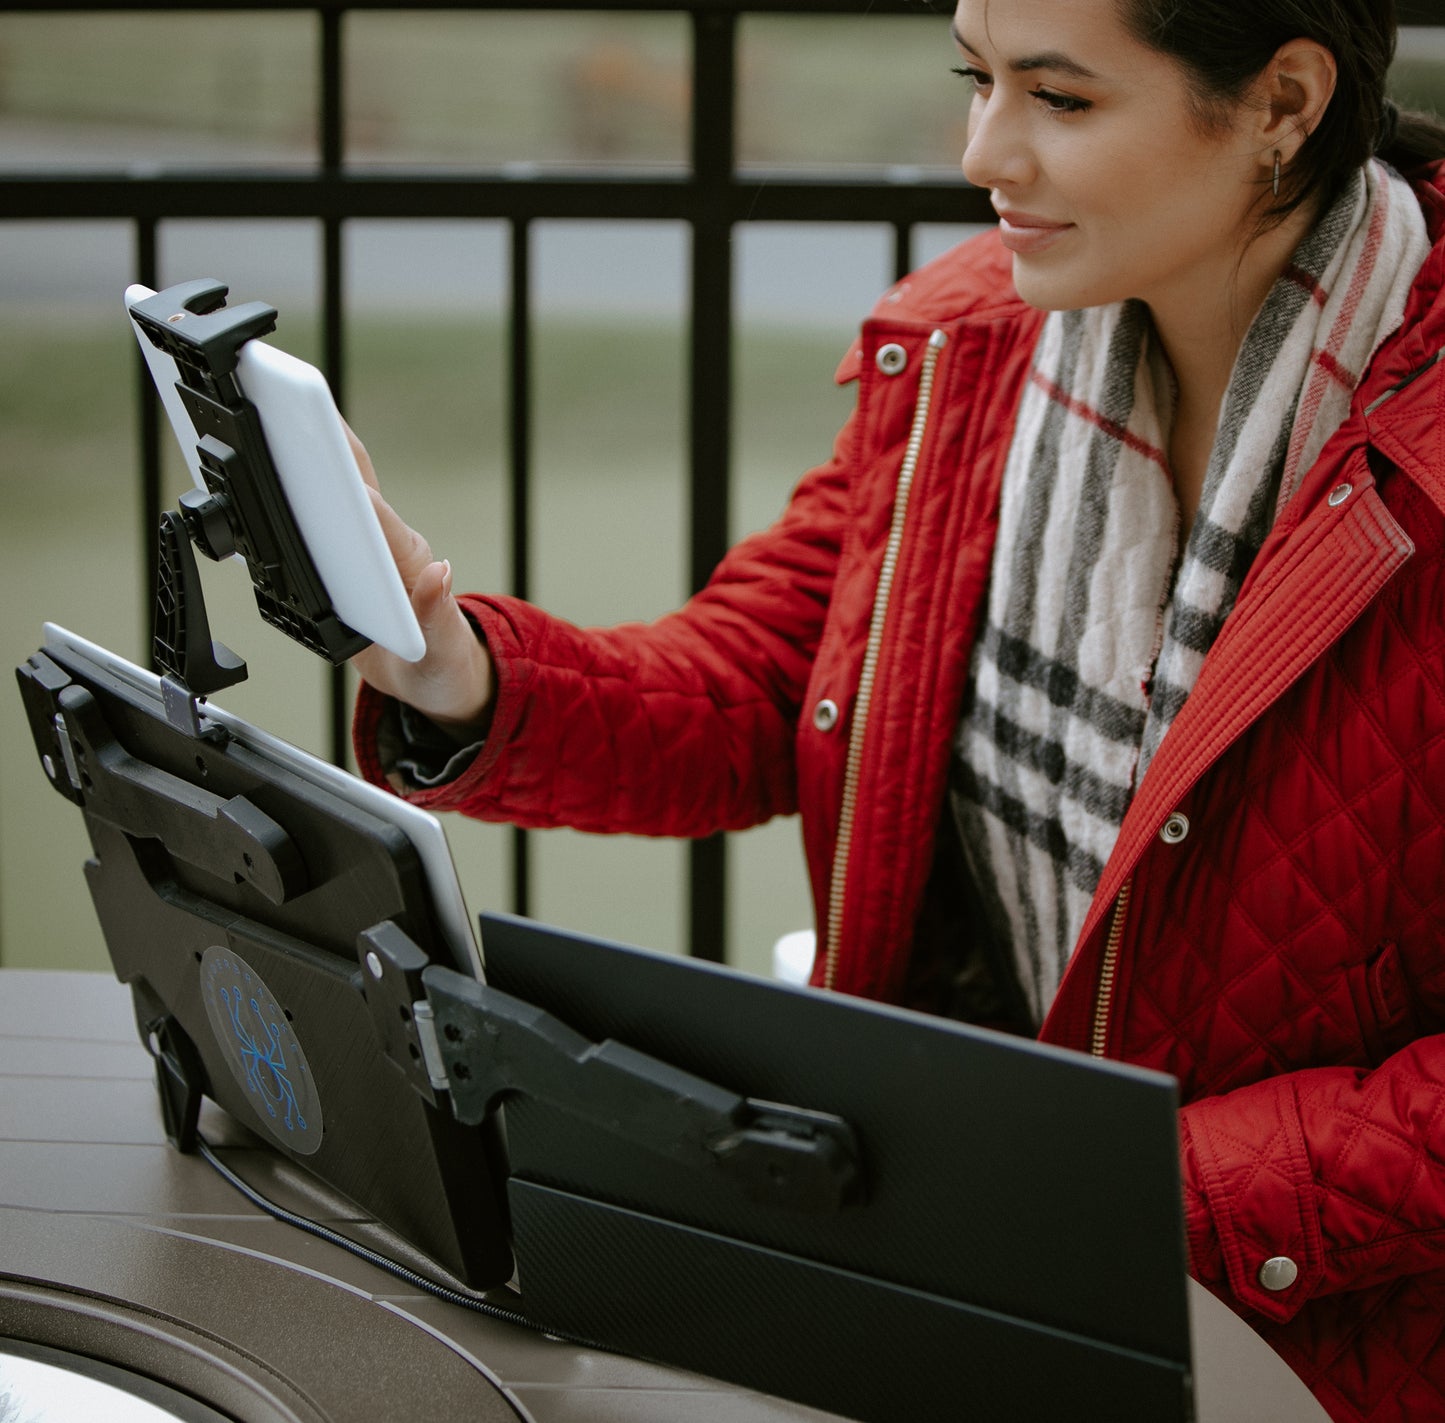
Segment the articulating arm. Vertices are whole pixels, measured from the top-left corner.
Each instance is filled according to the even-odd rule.
[[[729,1178],[752,1199],[807,1212],[832,1212],[863,1200],[858,1144],[850,1125],[834,1115],[746,1098],[615,1041],[591,1042],[540,1008],[433,963],[390,920],[360,935],[357,955],[366,971],[366,995],[384,1050],[429,1101],[445,1089],[458,1121],[482,1122],[511,1094],[532,1098],[603,1129],[651,1153]]]

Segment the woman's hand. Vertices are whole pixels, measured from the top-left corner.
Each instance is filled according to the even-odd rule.
[[[425,538],[409,527],[382,497],[369,454],[348,426],[347,434],[382,528],[426,642],[426,653],[419,662],[410,663],[374,643],[350,659],[360,676],[376,690],[408,704],[456,737],[461,744],[485,735],[491,716],[495,680],[489,653],[452,594],[450,563],[436,561]]]

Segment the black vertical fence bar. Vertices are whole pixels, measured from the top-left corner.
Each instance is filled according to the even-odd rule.
[[[345,409],[345,344],[342,243],[342,224],[339,218],[328,216],[323,221],[323,316],[324,368],[338,406]],[[349,691],[345,664],[326,668],[326,694],[329,755],[334,765],[345,766],[349,744]]]
[[[141,625],[145,635],[144,662],[150,664],[156,628],[156,593],[159,571],[159,515],[161,511],[161,477],[160,406],[145,358],[137,347],[135,352],[139,388],[138,425],[143,561],[144,576],[141,591],[143,603]],[[137,220],[135,226],[135,269],[137,282],[153,289],[159,289],[156,219],[148,216]]]
[[[319,14],[318,135],[322,173],[331,179],[340,176],[344,159],[342,12],[327,9]],[[342,222],[340,214],[329,210],[322,218],[322,271],[323,367],[339,405],[343,400],[345,377],[345,356],[343,322],[344,292],[342,265]]]
[[[730,13],[692,13],[694,44],[692,115],[692,157],[695,204],[693,208],[690,377],[690,540],[689,579],[692,590],[702,587],[727,548],[729,521],[730,436],[732,396],[732,269],[730,202],[734,168],[734,137],[736,17]],[[723,962],[726,945],[726,842],[720,834],[689,844],[688,945],[693,956]]]
[[[914,267],[913,242],[914,229],[911,223],[899,221],[894,224],[893,262],[894,274],[894,281],[901,281]]]
[[[322,328],[323,367],[337,404],[345,410],[345,361],[343,227],[340,215],[328,212],[322,219]],[[344,156],[342,12],[331,10],[320,13],[318,133],[322,169],[327,176],[340,174]],[[326,675],[327,726],[329,753],[334,765],[345,766],[349,741],[349,697],[345,666],[329,668]]]
[[[514,218],[510,224],[509,262],[510,266],[508,432],[510,471],[510,551],[513,593],[520,598],[530,597],[531,504],[530,500],[532,391],[531,386],[532,283],[530,257],[531,226],[525,218]],[[514,912],[522,916],[530,913],[531,892],[530,840],[524,829],[513,829],[512,901]]]

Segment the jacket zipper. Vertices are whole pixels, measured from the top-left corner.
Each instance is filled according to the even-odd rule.
[[[909,496],[928,420],[935,367],[947,339],[944,331],[935,329],[928,340],[921,369],[917,401],[897,485],[890,529],[874,602],[850,734],[836,846],[829,891],[827,935],[823,987],[833,989],[837,972],[848,865],[855,814],[863,744],[894,575],[901,548]]]
[[[1127,879],[1121,887],[1116,900],[1109,932],[1102,958],[1093,1024],[1090,1052],[1093,1057],[1104,1058],[1107,1042],[1110,1010],[1120,946],[1133,882]]]
[[[1445,357],[1444,347],[1429,358],[1420,366],[1412,370],[1402,379],[1367,406],[1365,410],[1366,415],[1372,415],[1382,406],[1427,372]]]

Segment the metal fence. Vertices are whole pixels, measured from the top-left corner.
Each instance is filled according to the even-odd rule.
[[[493,219],[509,229],[509,423],[511,592],[528,596],[531,529],[533,279],[529,257],[531,225],[549,219],[668,219],[685,223],[691,235],[688,396],[690,585],[702,586],[727,543],[732,382],[733,282],[731,239],[735,224],[772,221],[887,224],[893,231],[893,266],[900,276],[912,266],[914,229],[919,224],[989,221],[988,195],[968,188],[960,178],[916,177],[902,183],[886,174],[751,174],[736,162],[738,30],[743,15],[919,16],[937,23],[949,0],[585,0],[510,0],[506,5],[440,0],[407,14],[447,11],[575,12],[586,10],[685,15],[691,31],[690,163],[683,173],[504,174],[499,172],[359,171],[348,167],[345,146],[346,17],[354,12],[397,8],[363,0],[250,0],[247,11],[310,11],[319,29],[318,163],[303,171],[189,171],[184,174],[0,172],[5,218],[56,220],[124,219],[134,225],[137,281],[157,286],[157,225],[179,218],[308,218],[322,226],[322,366],[344,405],[346,330],[342,233],[347,220],[372,218]],[[725,855],[721,836],[690,846],[687,941],[694,955],[721,960],[725,941]],[[159,412],[139,374],[142,527],[148,531],[145,566],[150,587],[155,566],[154,532],[162,504]],[[0,4],[0,11],[233,13],[230,3],[123,4],[38,0],[30,4]],[[343,760],[348,724],[347,690],[339,673],[330,687],[329,738],[333,758]],[[529,906],[531,869],[525,834],[516,831],[512,907],[525,914]],[[1399,6],[1403,23],[1445,26],[1440,0],[1407,0]]]

